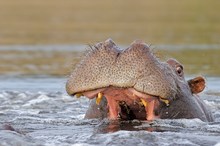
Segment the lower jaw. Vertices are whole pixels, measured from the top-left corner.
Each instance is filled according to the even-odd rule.
[[[143,106],[143,104],[141,108],[140,105],[136,105],[140,107],[140,108],[135,110],[130,109],[133,113],[131,113],[135,115],[135,117],[130,117],[129,113],[125,113],[127,117],[122,119],[135,119],[146,120],[151,121],[159,118],[159,116],[155,115],[155,114],[154,110],[157,105],[156,105],[158,101],[155,97],[155,99],[151,99],[151,100],[147,102],[147,106]],[[108,114],[108,119],[112,120],[121,119],[121,117],[120,115],[122,114],[121,107],[120,107],[118,102],[111,98],[109,98],[107,97],[109,113]],[[134,113],[135,112],[139,112],[138,113]],[[130,105],[125,105],[128,106]],[[146,115],[143,115],[144,114]]]
[[[84,92],[81,94],[91,99],[96,97],[96,102],[98,105],[101,99],[103,95],[104,96],[105,96],[107,100],[108,104],[108,108],[109,110],[108,114],[108,118],[114,120],[118,119],[120,111],[119,102],[124,102],[129,106],[134,106],[131,104],[135,103],[139,104],[141,103],[145,110],[144,109],[145,115],[145,120],[147,120],[151,121],[156,119],[160,117],[156,115],[155,114],[154,109],[155,109],[159,106],[160,102],[164,102],[167,105],[169,105],[169,101],[164,99],[143,93],[142,93],[138,91],[133,88],[127,88],[109,87],[105,87],[107,88],[102,88],[90,91]],[[138,108],[137,110],[134,111],[138,111]]]

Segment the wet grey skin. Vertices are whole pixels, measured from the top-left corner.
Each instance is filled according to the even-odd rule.
[[[66,84],[66,90],[69,95],[83,94],[84,93],[94,91],[103,91],[102,89],[114,88],[118,90],[125,89],[133,89],[143,95],[151,96],[157,98],[153,111],[155,116],[162,119],[197,118],[201,119],[203,121],[213,121],[213,118],[208,108],[205,104],[199,97],[195,95],[203,90],[203,89],[195,94],[191,88],[198,88],[196,87],[191,87],[190,84],[194,83],[192,78],[192,82],[186,81],[184,77],[183,67],[176,59],[170,59],[165,62],[160,61],[153,53],[147,44],[141,41],[135,41],[126,49],[120,49],[110,38],[104,42],[99,43],[92,47],[87,53],[71,74]],[[117,102],[120,109],[120,117],[125,117],[122,119],[146,119],[147,110],[146,112],[144,106],[129,106],[132,104],[121,104],[123,101]],[[108,117],[108,112],[109,103],[104,96],[103,99],[99,105],[96,104],[96,99],[93,97],[88,97],[92,100],[85,116],[87,118],[104,118]],[[197,80],[196,84],[201,85]]]

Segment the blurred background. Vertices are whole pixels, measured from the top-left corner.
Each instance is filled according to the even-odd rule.
[[[216,76],[220,75],[219,61],[220,55],[220,12],[219,8],[220,4],[220,0],[205,1],[207,0],[183,0],[185,1],[171,0],[167,1],[163,0],[140,0],[136,1],[130,0],[111,0],[107,1],[101,0],[67,0],[63,1],[59,0],[0,0],[0,75],[25,76],[32,75],[67,76],[81,57],[87,45],[96,43],[111,38],[124,49],[135,39],[141,39],[152,46],[153,50],[164,60],[170,57],[175,58],[184,64],[188,76],[195,75]]]

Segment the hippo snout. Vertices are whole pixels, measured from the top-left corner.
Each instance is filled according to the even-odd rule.
[[[99,43],[91,49],[83,59],[70,76],[67,82],[66,86],[66,90],[68,94],[73,95],[87,91],[90,91],[96,89],[105,88],[111,86],[122,88],[133,88],[140,92],[141,92],[157,96],[163,98],[169,98],[173,96],[175,89],[175,82],[172,77],[173,71],[167,63],[159,61],[150,50],[149,46],[141,41],[134,41],[129,48],[123,50],[119,49],[111,39],[109,39],[103,43]]]

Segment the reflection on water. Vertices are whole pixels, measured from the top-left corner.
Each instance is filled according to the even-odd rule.
[[[80,60],[84,54],[86,46],[76,45],[69,46],[67,45],[48,45],[46,46],[0,46],[0,73],[8,75],[55,75],[68,76],[74,67]],[[156,45],[152,47],[156,55],[163,60],[165,60],[171,57],[177,59],[184,65],[186,74],[188,75],[192,75],[196,74],[208,76],[220,76],[219,60],[220,56],[220,46],[216,45],[190,45],[186,46],[176,45]],[[126,48],[128,46],[119,46],[122,48]]]
[[[176,128],[161,126],[155,121],[150,122],[146,121],[132,120],[134,121],[118,121],[120,120],[111,121],[104,119],[97,127],[96,132],[99,133],[110,133],[119,131],[123,130],[128,131],[142,131],[153,132],[157,132],[173,131],[178,131],[181,129]]]

